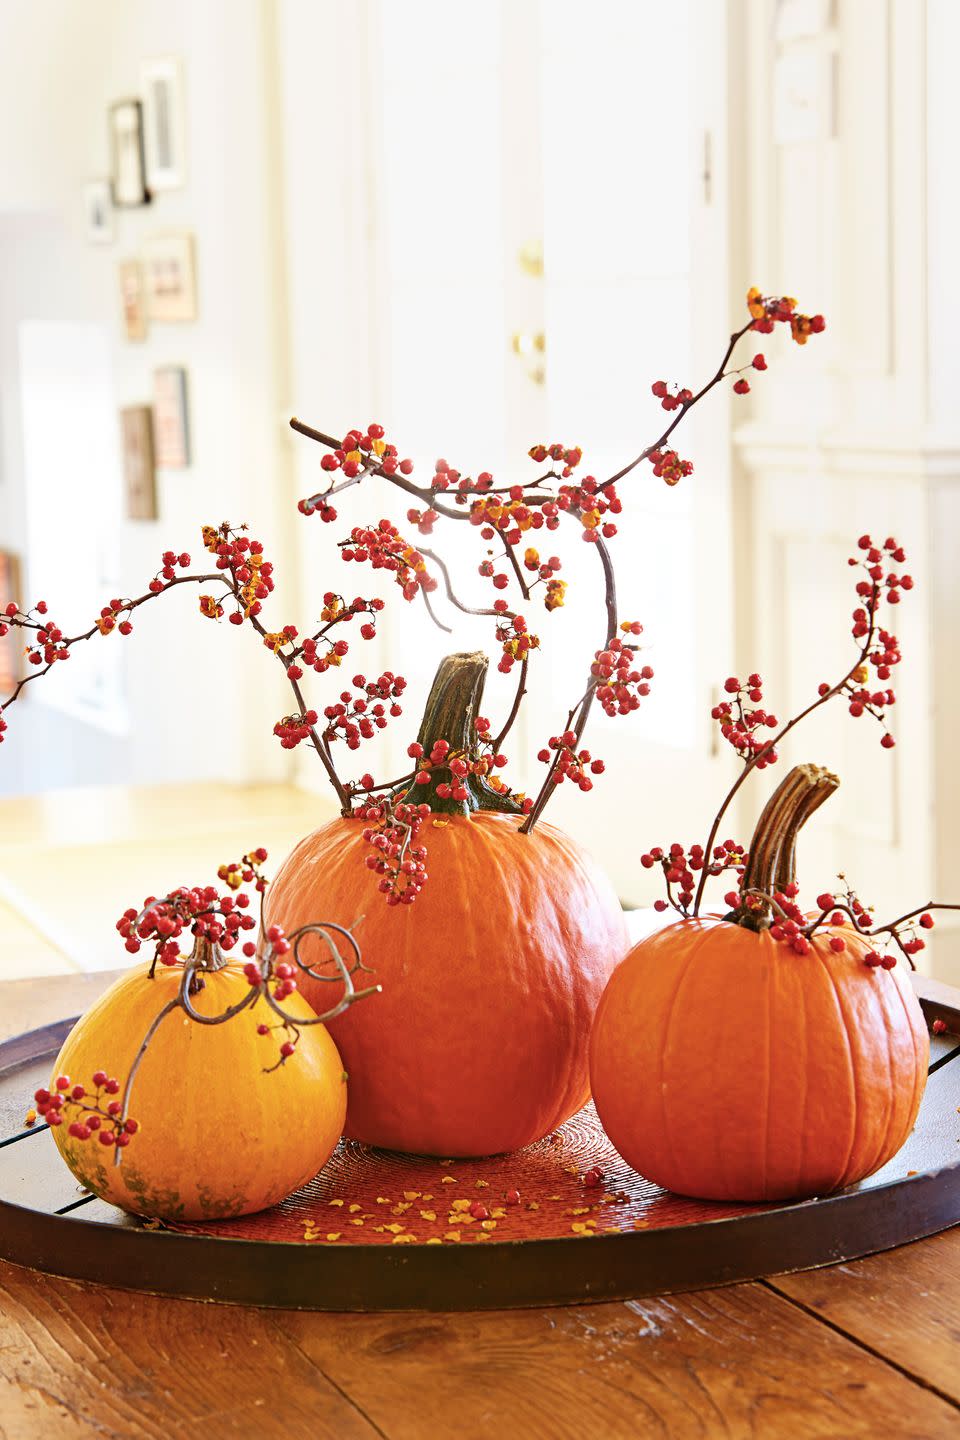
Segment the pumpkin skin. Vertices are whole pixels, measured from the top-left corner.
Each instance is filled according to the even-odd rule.
[[[645,1177],[679,1194],[715,1200],[769,1201],[818,1195],[853,1183],[875,1172],[900,1149],[914,1125],[928,1074],[929,1039],[919,1004],[902,969],[872,970],[862,962],[873,943],[847,926],[817,931],[806,956],[796,955],[765,931],[755,932],[713,916],[679,922],[639,942],[619,967],[600,1002],[591,1040],[591,1078],[598,1114],[611,1141],[624,1158]],[[842,935],[846,949],[837,954],[828,947],[831,934]]]
[[[224,1218],[270,1208],[320,1171],[340,1138],[346,1107],[346,1084],[337,1046],[321,1024],[302,1028],[295,1055],[271,1075],[262,1072],[277,1061],[277,1031],[262,1037],[255,1032],[263,1006],[218,1025],[201,1025],[176,1008],[161,1022],[143,1058],[131,1090],[129,1110],[141,1126],[115,1166],[113,1148],[70,1137],[66,1123],[52,1130],[56,1145],[77,1179],[101,1198],[135,1214],[178,1220]],[[149,966],[141,964],[119,978],[81,1019],[64,1042],[54,1071],[89,1087],[92,1074],[104,1066],[123,1083],[150,1024],[177,992],[183,969],[158,967],[154,980],[146,979]],[[204,973],[205,986],[190,999],[200,1014],[215,1016],[250,992],[240,965],[228,964],[221,969]],[[310,1019],[315,1012],[295,993],[284,1000],[284,1007],[295,1019]]]
[[[345,1134],[369,1144],[406,1152],[453,1156],[478,1156],[511,1151],[542,1138],[583,1106],[589,1097],[587,1040],[602,989],[629,945],[623,914],[608,880],[590,858],[561,831],[542,823],[529,835],[520,834],[518,817],[481,811],[468,815],[435,815],[424,828],[429,879],[413,905],[388,907],[365,860],[364,821],[339,817],[301,841],[284,863],[267,894],[266,912],[290,931],[317,915],[347,926],[364,916],[356,932],[365,964],[375,972],[362,983],[381,983],[382,993],[329,1022],[350,1078]],[[314,1004],[328,1009],[336,988],[302,975],[299,989]],[[318,967],[325,953],[313,936],[301,945],[301,957]]]

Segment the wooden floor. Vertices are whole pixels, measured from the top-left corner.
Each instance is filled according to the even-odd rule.
[[[332,1315],[247,1309],[157,1298],[46,1277],[0,1262],[0,1437],[4,1440],[166,1440],[180,1436],[398,1440],[486,1440],[617,1440],[638,1437],[772,1437],[957,1437],[960,1428],[960,1228],[886,1254],[814,1272],[710,1291],[623,1303],[483,1314]],[[98,974],[0,984],[0,1039],[73,1012],[90,1003],[106,981]]]

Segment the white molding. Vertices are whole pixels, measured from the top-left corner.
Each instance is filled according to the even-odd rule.
[[[825,431],[818,434],[760,423],[749,423],[737,428],[733,435],[733,444],[743,464],[750,470],[767,467],[807,472],[813,469],[850,473],[869,471],[882,475],[937,480],[960,480],[960,438],[951,441],[931,434],[849,431]]]

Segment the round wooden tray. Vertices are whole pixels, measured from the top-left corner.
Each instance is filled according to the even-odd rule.
[[[282,1205],[259,1216],[174,1226],[138,1221],[81,1190],[61,1161],[48,1132],[23,1129],[23,1115],[34,1089],[48,1081],[51,1064],[74,1020],[60,1022],[0,1044],[0,1257],[50,1273],[161,1294],[254,1305],[327,1310],[486,1309],[623,1298],[725,1284],[854,1258],[943,1230],[960,1219],[960,1009],[917,983],[927,1018],[945,1020],[949,1032],[932,1038],[930,1079],[915,1131],[897,1157],[862,1184],[819,1200],[764,1206],[737,1206],[693,1201],[667,1194],[637,1175],[612,1150],[590,1106],[554,1136],[518,1154],[479,1161],[448,1161],[391,1155],[344,1141],[320,1176]],[[603,1185],[584,1187],[581,1177],[594,1164],[603,1171]],[[490,1212],[486,1221],[471,1216],[467,1205],[480,1201]],[[517,1188],[521,1203],[508,1206],[505,1192]]]

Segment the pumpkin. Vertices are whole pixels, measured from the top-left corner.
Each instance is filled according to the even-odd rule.
[[[682,920],[638,942],[611,979],[599,1006],[591,1039],[591,1080],[597,1111],[612,1144],[640,1174],[677,1194],[717,1200],[768,1201],[821,1194],[850,1184],[876,1171],[900,1149],[914,1125],[926,1081],[930,1041],[919,1005],[902,967],[875,970],[863,962],[873,943],[847,924],[814,932],[807,955],[799,955],[770,935],[771,908],[764,904],[727,915]],[[795,838],[806,817],[836,788],[837,778],[815,767],[802,765],[791,772],[771,799],[757,825],[741,890],[773,894],[794,881]],[[838,954],[829,942],[836,935],[846,942]]]
[[[66,1124],[52,1130],[56,1144],[76,1179],[104,1200],[140,1215],[181,1220],[220,1218],[259,1211],[277,1203],[317,1174],[340,1139],[346,1107],[345,1076],[336,1045],[322,1024],[302,1028],[293,1058],[276,1068],[277,1038],[260,1034],[247,1013],[223,1024],[204,1024],[189,1018],[179,1006],[160,1018],[165,1007],[177,997],[183,966],[159,967],[151,980],[148,965],[139,965],[119,978],[75,1025],[58,1056],[55,1071],[89,1087],[92,1075],[106,1062],[123,1084],[152,1025],[158,1022],[130,1086],[130,1110],[139,1127],[116,1165],[112,1148],[72,1137]],[[207,948],[202,987],[190,997],[193,1008],[204,1016],[218,1015],[250,994],[242,966],[226,962],[221,953],[198,939]],[[284,1008],[295,1019],[314,1019],[310,1005],[296,993],[285,999]]]
[[[362,916],[357,938],[383,994],[330,1022],[350,1078],[345,1134],[386,1149],[446,1156],[478,1156],[511,1151],[540,1139],[582,1107],[589,1097],[588,1042],[593,1015],[605,984],[629,945],[622,911],[606,876],[572,839],[547,823],[521,834],[518,804],[477,775],[469,776],[466,802],[438,796],[433,786],[415,785],[404,798],[433,809],[420,835],[427,848],[428,879],[413,904],[388,907],[364,858],[371,853],[360,818],[338,817],[301,841],[286,860],[267,894],[266,915],[281,917],[291,930],[316,913],[348,926]],[[487,666],[485,655],[450,655],[439,667],[418,738],[428,754],[438,739],[449,741],[452,753],[476,753],[475,722]],[[300,982],[304,995],[326,1008],[330,986],[305,974]],[[315,968],[324,962],[311,937],[300,953]]]

